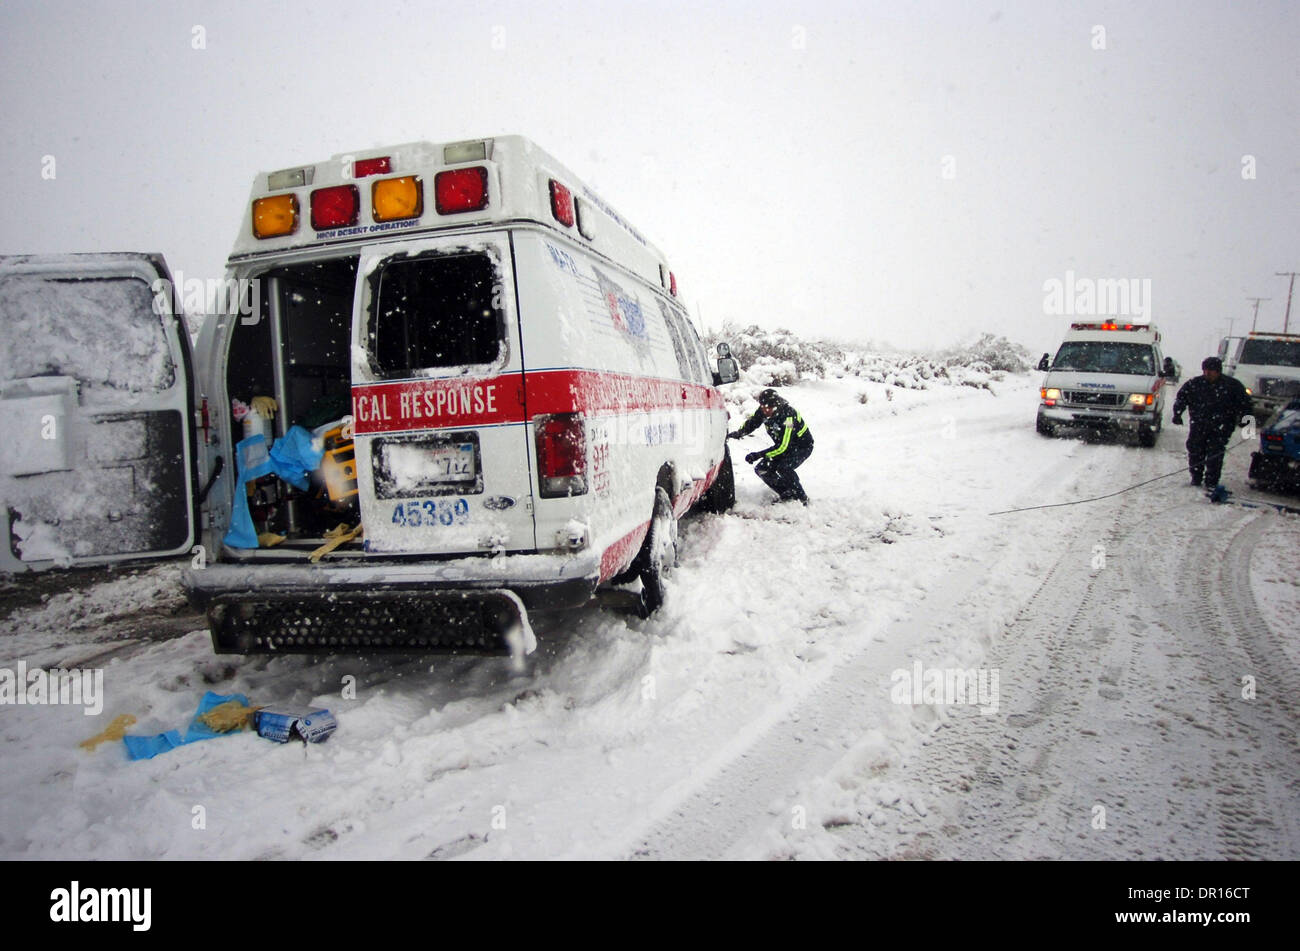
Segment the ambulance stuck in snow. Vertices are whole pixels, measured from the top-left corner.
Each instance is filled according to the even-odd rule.
[[[227,283],[237,298],[203,323],[193,358],[165,263],[147,254],[0,259],[0,311],[9,344],[0,353],[0,398],[7,445],[31,448],[8,459],[0,486],[9,529],[0,568],[15,570],[195,553],[185,581],[191,600],[205,609],[217,652],[517,650],[529,610],[581,606],[601,584],[640,582],[646,612],[663,602],[663,575],[676,558],[677,520],[694,506],[723,512],[735,502],[721,385],[737,379],[737,364],[720,345],[716,371],[677,296],[676,280],[660,252],[559,162],[524,138],[512,136],[440,145],[418,142],[259,175],[229,262]]]
[[[1051,437],[1063,431],[1116,432],[1133,436],[1141,447],[1153,447],[1162,426],[1167,380],[1178,376],[1173,361],[1166,361],[1161,351],[1159,331],[1152,325],[1105,321],[1072,323],[1055,357],[1039,365],[1047,373],[1042,381],[1036,427],[1040,434]]]

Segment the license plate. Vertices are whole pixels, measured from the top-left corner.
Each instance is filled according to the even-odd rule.
[[[441,446],[426,450],[430,462],[429,479],[435,482],[460,482],[475,479],[475,469],[474,448],[472,444],[466,443],[449,446]]]
[[[384,447],[386,468],[397,489],[401,491],[409,490],[419,485],[453,483],[460,483],[474,480],[476,476],[474,447],[472,443],[430,445],[390,443]]]

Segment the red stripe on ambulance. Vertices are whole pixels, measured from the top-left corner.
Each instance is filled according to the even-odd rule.
[[[557,369],[526,373],[527,413],[526,417],[519,372],[475,380],[454,379],[401,381],[353,386],[352,400],[356,434],[364,435],[447,428],[464,428],[526,422],[528,416],[578,412],[587,416],[682,409],[723,409],[723,397],[717,390],[699,384],[585,370]]]
[[[657,411],[680,409],[722,409],[725,404],[720,391],[699,384],[604,372],[565,369],[530,372],[526,376],[528,409],[533,415],[573,412],[594,416],[620,412]]]
[[[464,380],[421,380],[354,386],[351,391],[356,433],[361,435],[445,428],[461,428],[523,422],[521,374],[515,373],[486,379]]]

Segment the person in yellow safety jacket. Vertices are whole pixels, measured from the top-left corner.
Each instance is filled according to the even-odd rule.
[[[759,408],[738,430],[728,433],[728,439],[744,438],[763,424],[774,445],[766,450],[749,453],[745,458],[747,463],[756,463],[755,472],[764,483],[778,493],[778,501],[799,501],[806,505],[809,501],[796,470],[812,453],[814,442],[808,425],[794,408],[772,389],[765,389],[759,395]]]

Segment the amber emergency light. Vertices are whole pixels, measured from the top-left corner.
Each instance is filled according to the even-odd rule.
[[[400,178],[385,179],[374,182],[372,186],[372,208],[374,219],[381,222],[419,217],[423,213],[422,180],[417,176],[405,176]]]
[[[291,234],[296,230],[299,210],[297,197],[291,193],[260,198],[254,201],[252,209],[252,229],[256,238],[263,239]]]

